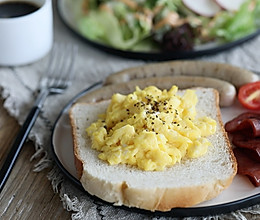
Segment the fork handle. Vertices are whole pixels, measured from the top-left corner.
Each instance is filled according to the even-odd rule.
[[[13,143],[10,151],[7,156],[5,161],[0,171],[0,194],[3,189],[6,182],[12,170],[24,143],[26,140],[36,120],[38,115],[39,115],[40,109],[38,106],[34,106],[29,113],[26,119],[17,136]]]

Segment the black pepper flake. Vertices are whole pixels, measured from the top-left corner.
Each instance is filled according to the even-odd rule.
[[[136,116],[132,116],[134,117],[135,120],[136,118]]]
[[[154,124],[154,122],[151,122],[151,124]]]

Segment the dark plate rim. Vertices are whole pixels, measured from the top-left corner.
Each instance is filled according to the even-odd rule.
[[[211,206],[201,207],[179,208],[174,208],[170,211],[164,212],[157,211],[153,212],[136,208],[131,208],[124,206],[117,206],[120,208],[133,212],[156,216],[175,217],[186,217],[205,216],[209,216],[223,214],[228,213],[244,208],[255,205],[260,202],[260,192],[258,194],[251,196],[238,200],[222,204]],[[93,84],[87,88],[83,90],[74,96],[64,107],[59,114],[54,124],[52,129],[51,140],[51,151],[53,155],[54,160],[57,165],[68,179],[78,188],[83,191],[87,194],[95,201],[99,201],[100,203],[112,205],[111,203],[106,202],[95,196],[91,195],[85,191],[81,184],[79,180],[69,173],[62,164],[55,153],[53,140],[54,136],[54,132],[58,122],[63,114],[69,109],[72,104],[73,104],[82,96],[102,85],[102,80]]]
[[[240,39],[231,42],[225,43],[215,47],[206,49],[196,50],[191,51],[169,52],[141,52],[127,51],[114,48],[93,41],[85,37],[71,26],[62,15],[61,11],[60,6],[62,0],[56,0],[56,6],[59,17],[65,26],[84,42],[91,46],[107,53],[126,58],[143,60],[160,61],[174,60],[183,59],[192,59],[206,55],[213,55],[226,50],[233,48],[250,40],[251,40],[260,34],[260,29],[258,29],[254,32]]]

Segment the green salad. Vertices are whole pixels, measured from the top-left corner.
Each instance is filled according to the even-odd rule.
[[[260,26],[260,0],[246,0],[237,11],[233,11],[221,10],[212,17],[201,16],[186,7],[182,0],[82,0],[81,13],[78,25],[80,32],[87,38],[93,41],[118,49],[136,51],[151,51],[155,50],[168,51],[186,51],[193,50],[195,46],[211,42],[228,42],[236,40],[256,31]]]

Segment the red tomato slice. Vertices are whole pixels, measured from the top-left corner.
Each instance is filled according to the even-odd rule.
[[[244,85],[239,89],[238,98],[241,104],[246,108],[253,110],[260,110],[260,81],[256,81],[258,82],[249,83]]]

